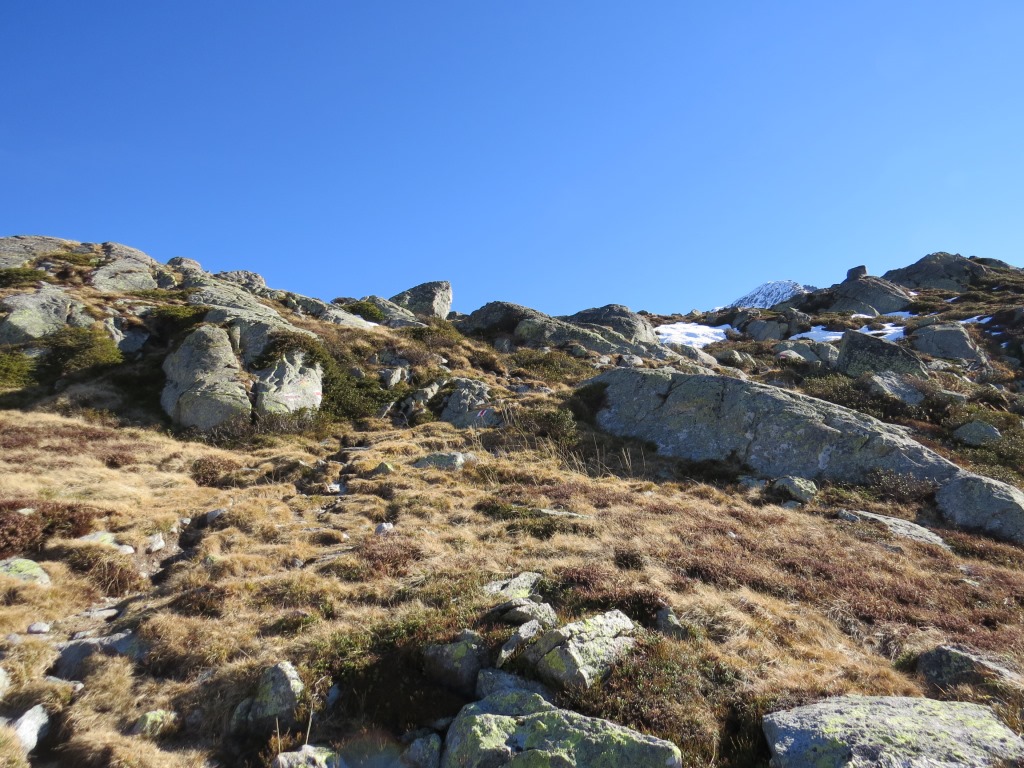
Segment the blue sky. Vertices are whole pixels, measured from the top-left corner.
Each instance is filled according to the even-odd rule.
[[[273,286],[321,297],[391,295],[423,280],[450,279],[462,312],[499,298],[558,314],[612,302],[665,313],[721,305],[766,280],[787,278],[827,286],[862,262],[876,275],[941,249],[1020,263],[1024,195],[1024,2],[748,2],[488,0],[348,0],[301,2],[8,0],[0,5],[0,85],[4,106],[0,127],[0,234],[44,234],[133,245],[161,260],[188,255],[212,271],[245,268],[262,272]]]

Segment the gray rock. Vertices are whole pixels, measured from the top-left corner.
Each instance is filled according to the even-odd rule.
[[[540,573],[532,572],[524,572],[509,579],[493,581],[483,587],[484,592],[507,600],[513,600],[519,598],[530,598],[543,577]]]
[[[969,530],[982,530],[997,538],[1017,543],[1024,543],[1024,493],[1013,487],[995,480],[963,472],[941,487],[936,496],[937,506],[944,517],[957,526]]]
[[[423,457],[416,461],[412,466],[416,468],[420,468],[437,469],[451,471],[457,471],[462,469],[466,463],[476,461],[476,457],[473,453],[451,452],[436,452]]]
[[[506,671],[498,669],[482,669],[477,677],[476,695],[477,699],[483,699],[493,694],[511,691],[521,691],[538,695],[547,701],[554,703],[554,695],[548,687],[536,681],[530,680]]]
[[[921,327],[914,331],[910,338],[913,347],[920,352],[945,359],[962,360],[987,365],[988,357],[972,339],[963,326],[958,323],[945,323]]]
[[[833,345],[828,343],[805,340],[789,340],[780,342],[772,347],[773,351],[778,354],[788,351],[796,353],[805,361],[811,363],[820,362],[833,367],[837,363],[839,356],[839,350]]]
[[[561,688],[586,688],[603,679],[610,671],[613,664],[624,656],[636,642],[631,636],[634,630],[633,621],[616,609],[604,614],[577,621],[547,632],[525,650],[522,657],[526,665],[534,669],[538,677],[546,683]]]
[[[708,368],[717,368],[718,362],[714,357],[698,348],[683,344],[670,343],[665,345],[671,350],[689,361]]]
[[[17,344],[41,338],[69,326],[83,328],[92,325],[95,321],[87,312],[84,304],[71,296],[62,289],[51,286],[43,286],[33,293],[15,294],[0,300],[0,307],[9,313],[0,323],[0,344]]]
[[[33,583],[43,586],[49,586],[51,582],[49,575],[38,563],[29,559],[16,557],[0,560],[0,574],[25,582]]]
[[[677,747],[669,742],[639,733],[607,721],[556,708],[537,695],[518,690],[495,694],[463,708],[448,730],[441,763],[442,768],[501,768],[505,766],[558,766],[566,768],[573,766],[629,766],[633,768],[682,768],[681,756]]]
[[[457,323],[458,330],[467,335],[474,335],[493,336],[499,334],[512,335],[521,322],[528,319],[543,319],[548,317],[542,313],[524,306],[499,301],[489,303],[478,309]]]
[[[933,289],[963,292],[991,271],[981,264],[956,254],[938,252],[926,256],[908,267],[887,271],[883,277],[893,283],[913,289]]]
[[[97,638],[90,637],[57,644],[59,655],[49,673],[63,680],[80,680],[84,673],[84,662],[96,653],[108,656],[124,656],[136,661],[141,660],[145,657],[146,650],[139,640],[129,631],[123,632]]]
[[[829,289],[834,297],[829,311],[843,313],[859,313],[873,315],[886,314],[905,310],[913,300],[913,296],[904,288],[881,278],[866,276],[851,280],[847,280]]]
[[[255,372],[257,380],[253,387],[256,413],[260,415],[293,413],[303,409],[314,411],[318,409],[322,401],[323,372],[320,364],[308,365],[304,351],[292,350],[285,353],[273,367]]]
[[[600,332],[601,327],[617,334],[631,344],[658,345],[660,341],[651,324],[646,318],[633,312],[623,305],[611,304],[599,308],[585,309],[570,316],[559,318],[573,324],[584,327],[599,326],[592,329]]]
[[[798,477],[786,476],[772,482],[770,487],[775,493],[787,500],[793,500],[802,503],[808,503],[815,497],[818,491],[818,487],[813,481]]]
[[[408,381],[410,377],[408,368],[402,367],[388,368],[381,369],[378,373],[381,386],[385,389],[390,390],[402,383]]]
[[[409,310],[416,315],[441,319],[446,319],[450,311],[453,297],[451,285],[448,281],[435,281],[421,284],[391,297],[390,301]]]
[[[590,381],[606,385],[604,405],[597,415],[597,424],[610,433],[654,442],[660,453],[693,461],[737,460],[755,474],[768,477],[790,475],[816,480],[864,483],[878,470],[904,475],[940,486],[937,499],[941,513],[954,524],[967,529],[982,530],[1005,541],[1024,542],[1024,494],[1007,484],[970,474],[910,438],[906,431],[846,408],[762,384],[708,374],[691,375],[655,370],[611,369]]]
[[[141,290],[151,290],[159,287],[154,273],[161,265],[143,252],[115,243],[105,243],[103,247],[106,254],[105,262],[92,274],[91,283],[95,289],[105,292],[123,292]]]
[[[540,602],[527,598],[516,598],[502,603],[489,610],[486,615],[486,619],[512,625],[520,625],[535,619],[546,627],[553,627],[557,622],[557,616],[554,610],[549,604]]]
[[[384,536],[393,533],[395,528],[394,524],[389,522],[382,522],[376,526],[374,533],[378,536]]]
[[[347,765],[339,753],[327,747],[305,744],[297,751],[279,753],[271,763],[271,768],[347,768]]]
[[[120,317],[112,317],[103,321],[104,329],[114,342],[122,353],[133,354],[141,350],[151,336],[145,329],[131,323]]]
[[[766,716],[763,726],[773,757],[773,765],[779,768],[826,768],[848,766],[887,768],[918,766],[940,768],[996,766],[1002,760],[1024,760],[1024,741],[999,721],[990,708],[968,703],[936,701],[916,698],[844,696]]]
[[[251,732],[268,733],[276,728],[279,722],[282,731],[296,724],[295,716],[305,687],[294,666],[288,660],[262,670],[257,689],[246,717],[246,725]]]
[[[162,365],[167,378],[161,397],[161,404],[165,412],[178,424],[206,431],[236,418],[248,418],[252,411],[248,394],[242,382],[242,371],[232,349],[227,332],[220,328],[204,324],[192,332],[175,352],[169,354]]]
[[[734,349],[725,349],[714,353],[715,360],[722,365],[742,369],[748,369],[756,367],[756,360],[748,354],[740,352]]]
[[[31,753],[37,746],[49,733],[51,725],[49,715],[44,707],[40,704],[33,707],[16,720],[12,726],[23,749],[26,754]]]
[[[619,357],[617,365],[621,367],[641,368],[644,367],[645,363],[642,357],[635,355],[623,355]]]
[[[869,390],[873,393],[896,400],[906,405],[911,406],[917,405],[924,401],[925,396],[914,384],[915,378],[889,371],[870,375],[869,381]]]
[[[999,430],[992,425],[982,421],[974,420],[963,425],[953,432],[953,438],[964,444],[975,447],[979,447],[1000,440],[1002,436]]]
[[[453,387],[452,391],[445,399],[440,419],[460,428],[483,428],[496,426],[502,423],[501,415],[490,404],[490,387],[482,381],[464,378],[456,378],[449,381],[448,385]]]
[[[656,613],[655,629],[668,637],[676,639],[687,639],[690,635],[680,622],[672,608],[668,606],[665,606]]]
[[[267,288],[265,280],[262,276],[254,272],[242,270],[222,272],[215,274],[216,279],[222,280],[236,284],[248,291],[257,295],[261,295]]]
[[[442,739],[436,734],[429,734],[413,741],[402,757],[402,764],[414,768],[439,768],[441,761]]]
[[[365,297],[361,300],[370,303],[377,307],[385,315],[384,325],[391,328],[414,327],[426,327],[425,323],[419,320],[413,312],[393,302],[380,297],[371,295]]]
[[[931,684],[941,689],[947,689],[961,684],[984,685],[995,683],[1020,689],[1024,688],[1024,677],[996,660],[988,658],[973,650],[961,646],[941,645],[919,655],[916,670]]]
[[[158,532],[148,537],[145,549],[146,553],[152,554],[161,551],[166,547],[166,543],[162,534]]]
[[[842,337],[836,367],[838,371],[852,377],[857,377],[864,373],[873,374],[884,372],[893,372],[925,379],[929,377],[927,369],[919,358],[912,352],[893,342],[855,331],[846,331]]]
[[[537,638],[544,628],[539,620],[529,620],[519,626],[510,638],[503,645],[499,652],[496,664],[498,668],[502,667],[520,651]]]
[[[27,627],[28,634],[41,635],[48,634],[51,630],[51,624],[44,622],[34,622]]]
[[[846,281],[856,280],[868,276],[868,271],[865,265],[861,265],[848,269]]]
[[[79,242],[57,238],[40,236],[27,236],[0,237],[0,269],[20,268],[26,265],[29,261],[55,253],[73,251],[81,245]]]
[[[898,537],[935,545],[948,549],[948,544],[938,535],[921,525],[899,518],[858,510],[838,510],[837,517],[848,522],[860,522],[865,521],[879,523],[885,526],[891,534]]]
[[[425,672],[432,678],[446,687],[471,697],[475,692],[477,677],[481,669],[489,664],[488,652],[481,636],[476,632],[467,629],[462,631],[455,641],[451,643],[426,646],[423,652]]]

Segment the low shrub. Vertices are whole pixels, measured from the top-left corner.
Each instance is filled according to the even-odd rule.
[[[29,268],[9,268],[5,269],[0,269],[0,288],[14,288],[30,286],[42,281],[50,281],[49,275],[45,271]]]
[[[553,350],[545,352],[531,349],[520,349],[510,355],[510,363],[514,366],[513,374],[533,376],[549,383],[574,383],[594,374],[594,368],[585,361],[573,357],[561,351]]]
[[[358,316],[368,321],[378,323],[383,323],[387,318],[384,312],[376,305],[368,301],[361,300],[342,305],[341,309]]]
[[[19,389],[30,385],[33,381],[33,374],[35,362],[31,357],[19,351],[0,352],[0,389]]]
[[[49,380],[55,380],[69,375],[87,372],[93,374],[121,363],[123,356],[114,341],[100,328],[82,328],[66,327],[45,337],[42,342],[49,352],[39,366],[40,377]]]
[[[170,305],[157,308],[148,313],[144,318],[147,326],[154,335],[166,341],[170,341],[195,327],[201,323],[211,308],[205,306],[183,305]]]
[[[49,537],[75,537],[84,535],[90,531],[99,511],[79,504],[24,498],[0,500],[0,559],[27,552],[37,551]],[[32,514],[23,514],[17,510],[34,509]]]

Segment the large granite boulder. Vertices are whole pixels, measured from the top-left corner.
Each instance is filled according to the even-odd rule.
[[[937,507],[948,520],[961,528],[984,531],[997,538],[1024,544],[1024,493],[1004,483],[968,473],[943,457],[913,440],[905,429],[837,405],[767,385],[710,374],[687,374],[666,370],[614,369],[604,372],[587,383],[605,385],[605,400],[596,417],[598,426],[613,434],[654,442],[661,453],[692,461],[732,461],[763,477],[795,476],[813,480],[865,483],[878,471],[906,476],[938,486]]]
[[[103,264],[96,269],[91,278],[92,286],[98,290],[108,292],[125,292],[139,290],[149,290],[158,288],[159,284],[155,276],[158,270],[162,270],[162,265],[141,251],[115,243],[105,243],[103,247],[106,257]]]
[[[322,396],[323,372],[320,364],[308,365],[305,358],[305,353],[300,350],[293,350],[287,352],[273,367],[260,371],[256,371],[257,380],[253,388],[255,396],[255,410],[260,415],[292,413],[303,409],[316,410],[320,407]]]
[[[476,427],[481,428],[496,426],[503,422],[501,415],[492,405],[490,398],[490,387],[482,381],[464,378],[455,378],[446,383],[452,389],[445,399],[441,410],[440,419],[460,428]]]
[[[869,276],[864,276],[847,280],[829,289],[833,298],[829,310],[833,312],[881,315],[905,310],[913,300],[913,296],[908,290],[881,278]]]
[[[833,344],[808,340],[790,340],[777,343],[771,348],[777,355],[788,351],[797,353],[807,363],[822,363],[830,367],[835,366],[839,356],[839,350]]]
[[[447,732],[441,762],[441,768],[501,768],[505,766],[579,768],[610,768],[620,766],[635,768],[682,768],[680,750],[670,742],[642,734],[609,721],[585,716],[555,707],[538,694],[513,690],[497,693],[463,708]]]
[[[988,355],[976,344],[962,325],[958,323],[943,323],[917,328],[910,337],[911,343],[917,351],[940,358],[988,364]]]
[[[597,308],[586,309],[561,319],[573,324],[585,327],[597,326],[591,329],[600,333],[602,328],[611,330],[631,344],[641,344],[658,345],[660,341],[653,327],[647,319],[622,305],[612,304]]]
[[[970,703],[936,701],[923,698],[843,696],[764,717],[763,728],[777,768],[898,768],[978,768],[1005,765],[1004,761],[1024,761],[1024,741],[998,719],[990,708]]]
[[[502,334],[512,335],[522,321],[530,319],[540,319],[548,317],[536,310],[523,306],[501,301],[495,301],[484,305],[456,323],[459,330],[466,335],[492,336]]]
[[[989,270],[981,264],[956,254],[939,252],[927,255],[910,266],[886,272],[883,277],[890,282],[912,289],[934,289],[963,292],[987,274]]]
[[[51,286],[44,286],[33,293],[15,294],[0,300],[0,309],[8,313],[0,322],[0,344],[17,344],[41,338],[68,326],[84,328],[96,322],[88,313],[84,304],[62,289]]]
[[[177,424],[205,431],[237,418],[249,418],[252,409],[248,393],[242,381],[242,369],[234,354],[227,330],[204,324],[188,336],[177,350],[168,355],[162,366],[167,378],[161,397],[161,404],[164,410]]]
[[[571,623],[543,634],[524,651],[522,658],[523,664],[532,669],[538,677],[546,683],[564,689],[589,687],[607,676],[615,662],[622,658],[634,645],[633,633],[635,628],[632,621],[620,611],[613,610],[606,613]]]
[[[435,281],[421,284],[391,297],[390,301],[407,309],[416,315],[441,319],[446,319],[451,309],[453,296],[451,285],[448,281]]]
[[[930,376],[923,362],[911,351],[904,348],[893,342],[855,331],[847,331],[843,335],[835,365],[838,371],[852,377],[856,377],[866,373],[870,374],[888,372],[907,375],[925,379]]]

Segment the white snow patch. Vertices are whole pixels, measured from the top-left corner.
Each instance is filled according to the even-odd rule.
[[[794,335],[789,338],[792,340],[807,339],[812,341],[821,342],[829,342],[838,341],[842,336],[842,332],[838,332],[826,330],[824,325],[813,326],[810,331]]]
[[[944,300],[945,303],[953,303],[959,300],[960,296],[954,296],[954,297]]]
[[[981,315],[973,317],[958,321],[959,323],[964,324],[986,324],[992,320],[992,316],[979,316]]]
[[[901,326],[891,323],[885,323],[882,329],[873,330],[866,325],[859,329],[859,332],[890,341],[895,341],[904,338],[905,329]]]
[[[888,317],[911,318],[916,317],[919,315],[906,311],[899,311],[895,312],[884,313],[884,317]]]
[[[726,331],[732,328],[728,324],[715,327],[708,326],[697,323],[681,322],[656,327],[655,331],[663,344],[674,343],[699,348],[718,341],[726,340]]]

